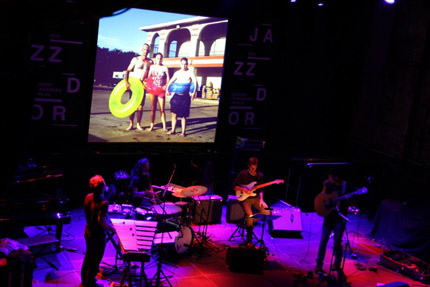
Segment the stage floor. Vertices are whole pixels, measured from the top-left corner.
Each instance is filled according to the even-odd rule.
[[[323,218],[314,213],[301,213],[302,227],[301,238],[272,238],[266,225],[263,238],[269,254],[264,264],[264,268],[262,274],[238,273],[230,271],[226,262],[226,255],[228,247],[237,247],[243,242],[240,236],[229,239],[236,228],[236,224],[226,222],[226,206],[223,206],[221,223],[208,225],[206,234],[208,239],[203,242],[196,242],[183,253],[178,256],[168,258],[162,266],[162,271],[168,278],[172,286],[220,286],[224,287],[237,286],[339,286],[313,275]],[[384,247],[367,236],[374,224],[362,215],[349,215],[350,221],[347,226],[352,252],[348,251],[344,270],[347,280],[353,286],[362,287],[377,286],[396,281],[402,281],[408,283],[412,286],[426,286],[420,282],[396,273],[378,263]],[[80,286],[80,272],[85,250],[84,230],[85,222],[82,208],[72,210],[72,223],[64,226],[62,239],[63,251],[45,257],[60,269],[56,270],[40,259],[37,260],[37,267],[34,271],[33,278],[33,286]],[[119,286],[123,265],[120,260],[115,267],[115,258],[116,252],[111,242],[108,242],[101,266],[100,278],[97,283],[107,286]],[[153,260],[144,264],[147,277],[152,280],[157,271],[157,262]],[[27,227],[26,231],[29,235],[46,234],[50,231],[44,227]],[[332,239],[330,239],[325,260],[324,270],[328,271],[332,253]],[[202,225],[191,226],[197,239],[205,231]],[[258,223],[255,229],[256,236],[261,237],[262,224]],[[136,263],[134,272],[139,273],[140,263]],[[162,282],[162,286],[168,286],[168,282]]]

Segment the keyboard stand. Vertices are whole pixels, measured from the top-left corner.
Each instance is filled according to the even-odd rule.
[[[111,219],[111,221],[116,230],[116,234],[118,238],[118,244],[113,239],[111,234],[108,239],[112,242],[117,252],[116,258],[121,259],[125,265],[121,279],[120,286],[124,286],[126,280],[128,280],[128,286],[132,286],[132,277],[140,277],[140,284],[142,287],[142,279],[146,287],[148,283],[147,277],[144,271],[144,263],[149,262],[150,258],[149,254],[150,254],[153,243],[158,222],[156,221],[139,221],[127,219]],[[131,275],[131,262],[141,262],[141,270],[140,275]]]
[[[17,241],[26,246],[31,250],[33,254],[35,259],[39,258],[43,260],[54,269],[58,270],[60,269],[50,261],[43,256],[51,254],[56,253],[60,251],[60,246],[59,248],[60,241],[55,237],[51,235],[43,235],[41,236],[37,236],[18,239]],[[55,245],[55,250],[46,250],[53,246],[51,245]]]
[[[131,261],[125,260],[124,261],[125,267],[122,274],[120,286],[131,286],[132,282],[132,275],[130,270],[131,268]],[[141,261],[141,267],[140,275],[134,275],[140,277],[140,286],[148,286],[148,282],[146,274],[144,271],[144,261]],[[124,285],[125,282],[127,277],[128,277],[128,285]],[[142,278],[144,281],[144,285],[142,285]]]

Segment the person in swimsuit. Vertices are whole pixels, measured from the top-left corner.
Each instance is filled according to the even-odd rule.
[[[148,53],[150,48],[148,44],[144,44],[142,47],[142,52],[141,56],[133,57],[125,73],[125,77],[126,85],[127,90],[130,90],[130,85],[128,80],[131,72],[133,77],[139,78],[143,82],[148,76],[148,72],[153,62],[151,59],[147,58]],[[137,114],[137,120],[136,127],[138,130],[142,130],[140,124],[142,116],[144,103],[146,97],[146,93],[144,90],[144,96],[141,103],[138,108],[136,114]],[[133,129],[133,122],[135,113],[132,113],[129,117],[129,125],[126,130],[128,131]]]
[[[148,75],[148,81],[143,85],[151,85],[155,87],[161,88],[159,93],[155,94],[151,93],[149,94],[151,106],[150,121],[150,126],[149,131],[153,131],[156,112],[157,104],[158,103],[160,110],[161,121],[163,126],[163,131],[167,131],[166,125],[165,106],[166,85],[169,81],[169,77],[168,68],[162,64],[163,59],[163,55],[160,53],[156,53],[155,58],[154,65],[151,65]]]
[[[188,88],[181,93],[175,92],[170,102],[171,107],[172,119],[172,127],[168,134],[175,134],[176,130],[177,118],[182,117],[181,121],[182,131],[180,135],[184,137],[186,134],[186,120],[190,113],[190,107],[191,101],[195,99],[197,92],[197,82],[196,78],[194,74],[188,67],[188,59],[184,57],[181,60],[181,69],[175,72],[172,78],[168,83],[167,87],[167,91],[169,90],[169,86],[173,84],[185,84]],[[189,89],[193,86],[194,87],[192,91]]]

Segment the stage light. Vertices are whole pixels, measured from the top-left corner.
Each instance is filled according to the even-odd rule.
[[[319,2],[318,5],[320,7],[322,7],[324,4],[321,2]]]
[[[395,0],[383,0],[386,2],[384,3],[390,4],[394,4],[395,2]]]
[[[290,0],[291,3],[295,3],[297,1],[295,0]]]

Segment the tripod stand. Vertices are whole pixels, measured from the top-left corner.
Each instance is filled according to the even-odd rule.
[[[231,235],[228,240],[229,241],[230,241],[234,238],[236,233],[240,233],[239,234],[244,242],[245,240],[246,242],[246,235],[244,234],[246,230],[246,217],[244,217],[242,221],[237,224],[237,228],[235,230]],[[258,237],[254,234],[256,233],[252,232],[252,236],[257,240],[258,240]]]

